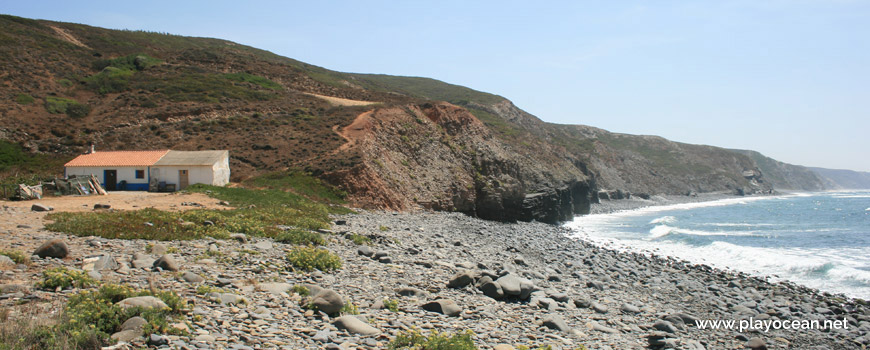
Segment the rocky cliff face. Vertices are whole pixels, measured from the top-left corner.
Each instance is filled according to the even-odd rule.
[[[360,114],[349,126],[335,130],[348,142],[336,152],[358,153],[362,160],[356,167],[325,173],[326,177],[346,188],[353,204],[365,207],[384,207],[396,210],[406,210],[420,207],[437,210],[462,212],[488,219],[507,221],[518,220],[527,221],[534,220],[552,223],[570,219],[574,214],[588,213],[592,186],[589,176],[567,159],[555,159],[545,156],[538,158],[517,152],[493,136],[487,127],[465,109],[448,103],[427,103],[376,109]]]
[[[817,191],[834,188],[826,185],[822,177],[808,168],[800,166],[784,163],[765,156],[758,152],[749,150],[732,150],[735,152],[748,156],[755,162],[765,178],[771,183],[774,188],[782,190]]]
[[[630,135],[613,133],[593,127],[578,125],[562,125],[545,123],[506,101],[493,104],[470,103],[467,107],[473,110],[480,110],[497,116],[511,127],[530,133],[527,137],[540,139],[561,148],[560,152],[572,157],[593,176],[598,189],[621,192],[626,195],[635,194],[682,194],[723,191],[738,194],[768,193],[774,185],[767,181],[763,170],[748,156],[717,147],[679,143],[655,136]]]
[[[870,189],[870,172],[864,172],[848,170],[834,169],[830,169],[813,167],[807,169],[820,176],[824,184],[826,189]]]

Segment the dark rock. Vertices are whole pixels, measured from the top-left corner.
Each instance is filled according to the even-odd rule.
[[[186,271],[182,276],[182,278],[185,282],[192,283],[200,283],[205,281],[205,279],[201,276],[197,274],[190,271]]]
[[[439,299],[434,301],[427,303],[421,306],[424,310],[432,312],[436,312],[441,313],[448,316],[457,316],[461,313],[461,309],[454,301],[447,299]]]
[[[372,257],[374,254],[374,252],[371,247],[364,245],[357,248],[357,253],[360,255],[368,257]]]
[[[172,271],[174,272],[179,270],[178,264],[172,256],[167,254],[154,261],[153,266],[155,268],[159,268],[165,271]]]
[[[427,296],[426,292],[417,288],[409,287],[402,287],[395,290],[397,294],[401,296],[411,297],[415,297],[422,298]]]
[[[502,287],[496,282],[491,280],[482,284],[479,289],[483,292],[483,294],[491,298],[496,299],[500,299],[504,297],[504,293]],[[484,277],[487,278],[489,277]]]
[[[235,233],[230,235],[230,238],[235,240],[243,244],[247,244],[248,242],[247,236],[245,234],[241,233]]]
[[[67,245],[63,240],[59,239],[54,239],[44,243],[33,252],[33,255],[37,255],[41,258],[45,258],[49,257],[62,259],[69,255],[69,249]]]
[[[337,293],[330,289],[321,289],[316,295],[312,293],[311,304],[319,310],[327,314],[334,314],[339,312],[344,306],[344,299]]]
[[[676,333],[677,329],[671,322],[663,320],[659,320],[654,323],[653,327],[657,330],[669,333]]]
[[[99,203],[93,205],[93,209],[96,210],[107,209],[111,209],[111,205],[107,204],[99,204]]]
[[[561,316],[557,314],[550,314],[545,317],[542,322],[542,325],[548,328],[565,332],[570,332],[570,328]]]
[[[388,263],[392,263],[392,258],[389,256],[383,256],[381,257],[377,258],[378,262],[388,264]]]
[[[462,288],[474,282],[474,278],[473,274],[469,271],[465,271],[456,274],[452,277],[448,283],[448,288]]]
[[[53,208],[42,204],[34,203],[31,207],[31,211],[42,212],[51,211],[54,209]]]
[[[165,346],[169,344],[169,340],[165,337],[155,334],[151,334],[147,341],[147,344],[153,346],[159,347],[161,346]]]

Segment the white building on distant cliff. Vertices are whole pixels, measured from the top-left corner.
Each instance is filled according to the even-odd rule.
[[[230,174],[228,150],[188,151],[160,150],[156,151],[104,151],[96,152],[92,150],[90,153],[79,156],[65,164],[65,175],[95,175],[106,190],[173,191],[183,189],[189,185],[201,183],[219,186],[223,186],[229,183]]]

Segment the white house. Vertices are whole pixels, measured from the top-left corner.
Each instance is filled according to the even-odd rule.
[[[229,182],[230,173],[227,150],[202,151],[184,151],[158,150],[156,151],[108,151],[92,152],[79,156],[65,164],[65,175],[95,175],[106,190],[112,191],[117,190],[180,190],[191,184],[201,183],[222,186]]]

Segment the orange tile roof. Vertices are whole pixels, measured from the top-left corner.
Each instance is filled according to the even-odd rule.
[[[170,150],[157,150],[153,151],[98,151],[94,153],[81,155],[66,163],[64,167],[88,167],[111,166],[148,166],[152,165],[162,158]]]

